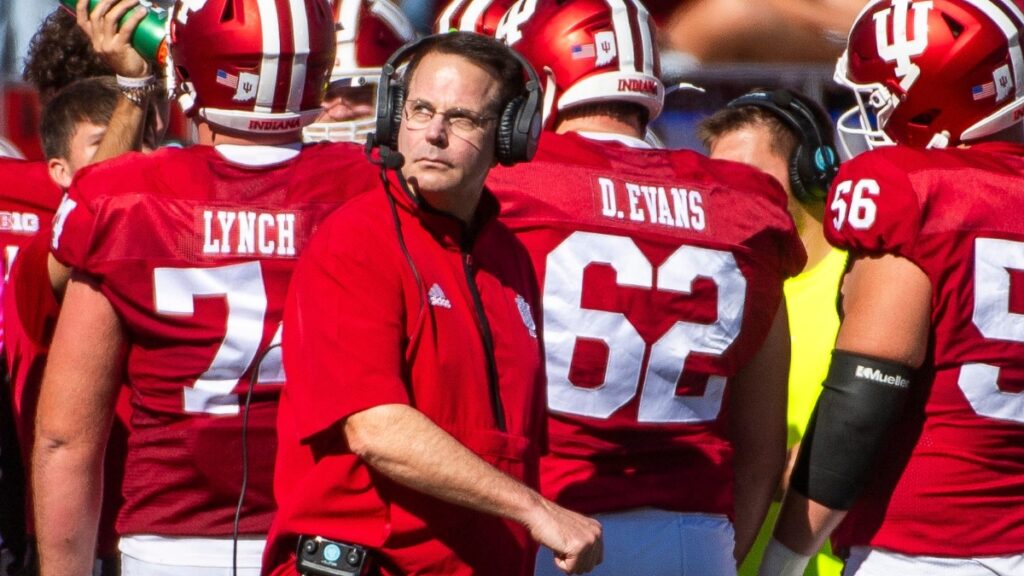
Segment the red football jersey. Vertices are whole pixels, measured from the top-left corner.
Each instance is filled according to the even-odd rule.
[[[1024,547],[1024,319],[1024,221],[1019,214],[1024,203],[1024,146],[985,144],[963,149],[921,151],[902,147],[883,148],[860,156],[843,165],[831,192],[825,222],[828,241],[855,254],[890,253],[909,259],[925,272],[933,284],[930,347],[925,366],[918,373],[905,411],[876,461],[871,481],[834,536],[836,546],[873,545],[901,553],[961,557],[1020,553]]]
[[[0,187],[0,244],[4,250],[1,265],[5,280],[18,250],[26,245],[36,233],[50,221],[61,199],[62,191],[50,178],[45,161],[32,162],[0,157],[0,178],[5,184]]]
[[[806,258],[786,208],[786,193],[767,176],[744,165],[712,160],[693,152],[634,148],[621,143],[545,133],[534,161],[518,167],[493,170],[487,182],[502,203],[502,217],[530,252],[542,286],[543,329],[548,387],[550,454],[542,458],[542,492],[562,504],[589,514],[649,506],[671,510],[732,515],[732,451],[728,439],[729,380],[759,349],[781,302],[783,279],[800,271]]]
[[[50,178],[46,163],[42,161],[26,161],[4,157],[0,157],[0,181],[7,183],[0,187],[0,246],[4,250],[0,259],[0,292],[2,289],[18,251],[28,243],[52,217],[61,199],[62,191]],[[0,311],[0,339],[3,335],[3,317]]]
[[[31,475],[31,453],[33,444],[36,409],[43,373],[60,306],[54,294],[49,280],[48,263],[50,240],[50,221],[45,221],[39,233],[21,250],[11,270],[2,296],[5,325],[3,341],[11,384],[15,421],[27,477]],[[99,524],[97,551],[98,557],[112,557],[118,554],[115,521],[123,501],[121,490],[131,410],[128,390],[123,386],[118,396],[116,415],[104,456],[104,483],[103,506]],[[31,492],[26,501],[28,531],[33,534]]]
[[[129,154],[82,170],[54,219],[53,250],[60,261],[96,278],[124,324],[128,340],[126,379],[132,390],[133,415],[123,492],[126,500],[117,525],[122,534],[230,536],[242,478],[242,404],[251,390],[248,414],[248,484],[241,516],[240,533],[259,534],[267,531],[274,508],[272,490],[277,400],[284,377],[279,346],[284,301],[295,262],[318,223],[344,200],[375,181],[377,172],[354,145],[323,144],[305,148],[293,160],[254,166],[230,162],[212,147],[162,150],[149,155]]]

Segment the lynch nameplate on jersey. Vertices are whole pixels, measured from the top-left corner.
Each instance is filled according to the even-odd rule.
[[[298,212],[282,210],[265,211],[255,210],[242,210],[227,208],[200,208],[195,209],[198,228],[203,233],[202,252],[203,257],[231,257],[294,258],[298,253],[298,244],[305,239],[300,237],[301,216]]]
[[[609,177],[593,176],[594,204],[601,217],[638,223],[700,231],[704,231],[706,226],[703,194],[699,191],[673,186],[657,185],[640,181],[632,181]]]

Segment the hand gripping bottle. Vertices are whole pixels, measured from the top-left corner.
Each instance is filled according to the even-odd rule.
[[[140,5],[148,10],[148,14],[138,25],[131,38],[132,46],[146,59],[162,65],[166,62],[167,52],[167,42],[169,18],[169,11],[159,6],[152,0],[140,0]],[[74,14],[77,4],[77,0],[59,0],[67,9]],[[100,0],[89,0],[89,11],[93,10]],[[132,15],[131,10],[121,20],[120,25]]]

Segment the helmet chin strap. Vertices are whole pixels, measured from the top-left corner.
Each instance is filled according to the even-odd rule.
[[[548,67],[545,66],[544,70],[546,75],[546,81],[544,91],[544,99],[542,113],[542,126],[547,127],[550,119],[553,128],[554,119],[553,118],[553,113],[555,101],[556,85],[553,71]]]

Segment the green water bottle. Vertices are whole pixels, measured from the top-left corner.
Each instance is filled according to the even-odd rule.
[[[131,41],[133,47],[147,60],[154,61],[162,65],[166,62],[169,15],[169,10],[159,6],[152,0],[141,0],[139,4],[148,10],[147,16],[140,22],[132,36]],[[66,9],[74,13],[77,5],[77,0],[60,0]],[[89,0],[89,12],[93,9],[100,0]],[[131,10],[121,19],[121,24],[131,16]]]

